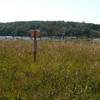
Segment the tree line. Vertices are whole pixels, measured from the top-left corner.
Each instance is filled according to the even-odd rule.
[[[100,25],[96,24],[82,22],[82,23],[77,22],[73,22],[57,21],[25,21],[27,22],[23,21],[19,21],[21,22],[14,22],[4,23],[0,23],[0,36],[30,36],[30,30],[33,29],[39,29],[41,32],[41,36],[61,36],[62,34],[66,36],[81,37],[86,37],[91,38],[96,37],[100,37]]]

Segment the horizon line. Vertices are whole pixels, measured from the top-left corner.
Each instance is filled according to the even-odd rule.
[[[27,22],[38,21],[43,22],[41,21],[46,22],[60,22],[58,21],[63,22],[69,22],[82,23],[91,24],[95,24],[100,25],[100,23],[89,22],[83,21],[71,21],[59,20],[17,20],[15,21],[5,21],[7,22],[3,21],[5,22],[1,21],[3,22],[0,21],[0,23],[6,23],[4,24],[8,23],[21,22]]]

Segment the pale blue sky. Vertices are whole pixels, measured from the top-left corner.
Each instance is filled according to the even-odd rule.
[[[100,7],[100,0],[0,0],[0,22],[4,22],[21,21],[39,20],[58,20],[71,21],[75,21],[82,22],[83,21],[91,23],[99,23],[100,25],[100,11],[99,13]]]

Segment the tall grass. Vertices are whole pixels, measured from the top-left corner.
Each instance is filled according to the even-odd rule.
[[[22,41],[18,40],[14,41],[6,40],[1,40],[0,43],[0,100],[52,100],[99,100],[100,98],[100,44],[98,43],[92,43],[85,41],[39,41],[38,44],[38,48],[37,61],[35,64],[33,61],[32,45],[32,41]]]

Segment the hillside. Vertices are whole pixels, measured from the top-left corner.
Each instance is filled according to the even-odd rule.
[[[65,33],[66,36],[70,36],[83,37],[100,37],[100,25],[89,23],[84,23],[86,22],[81,23],[77,22],[72,22],[56,21],[28,21],[26,22],[23,21],[19,22],[14,22],[4,23],[0,23],[0,36],[7,36],[5,35],[10,36],[30,36],[29,30],[34,29],[40,29],[42,37],[43,36],[58,35],[62,34],[60,33]]]

